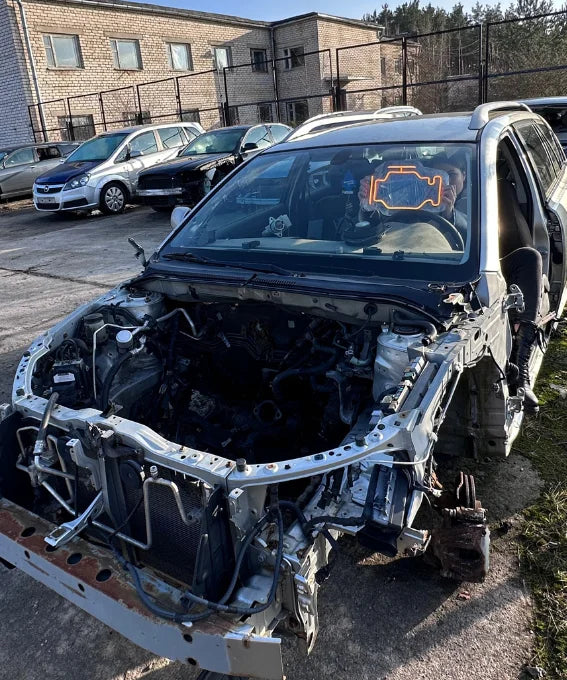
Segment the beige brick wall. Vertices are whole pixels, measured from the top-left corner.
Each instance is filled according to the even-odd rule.
[[[138,109],[136,85],[139,85],[140,107],[155,123],[178,120],[178,106],[174,78],[178,76],[180,100],[182,110],[199,110],[203,126],[207,128],[220,125],[219,105],[226,99],[223,75],[213,71],[213,46],[230,46],[234,67],[227,72],[228,102],[237,108],[240,123],[253,123],[259,120],[259,102],[267,102],[276,118],[274,76],[270,63],[266,72],[251,68],[251,49],[264,49],[268,59],[276,58],[276,75],[280,100],[307,100],[309,116],[332,110],[331,75],[335,73],[335,47],[378,40],[376,27],[320,16],[312,16],[274,25],[272,32],[267,23],[217,16],[199,17],[171,9],[155,10],[141,4],[135,7],[82,5],[70,0],[24,0],[27,20],[50,140],[60,138],[67,113],[65,98],[69,98],[73,116],[92,116],[96,132],[129,124],[125,117]],[[15,135],[29,136],[26,104],[33,101],[29,81],[30,66],[19,36],[23,35],[14,0],[0,0],[0,12],[10,20],[0,20],[0,42],[10,59],[9,76],[4,68],[0,74],[0,106],[4,106],[5,134],[13,140]],[[394,53],[376,46],[344,51],[341,58],[341,74],[346,77],[345,89],[349,91],[381,87],[381,57],[384,53],[388,60],[388,78],[394,77]],[[51,33],[78,35],[84,68],[64,69],[48,67],[43,37]],[[139,40],[142,70],[118,70],[114,65],[110,41],[113,37]],[[174,71],[168,64],[166,42],[185,42],[191,45],[193,72]],[[379,92],[348,94],[348,108],[378,108],[385,100]],[[285,48],[301,46],[306,53],[329,49],[328,53],[306,54],[303,65],[287,70],[282,60]],[[283,120],[287,119],[289,106],[283,101],[280,108]],[[98,93],[101,91],[105,116],[103,120]],[[25,74],[24,83],[17,79],[18,69]],[[272,56],[272,33],[276,54]],[[5,106],[4,101],[12,101],[15,105]],[[41,127],[37,115],[35,128]]]
[[[120,92],[103,94],[105,113],[110,127],[117,127],[125,112],[136,110],[135,84],[183,75],[188,75],[179,81],[182,109],[203,109],[202,122],[206,128],[219,123],[218,105],[225,95],[222,74],[210,73],[195,76],[169,68],[166,50],[166,42],[186,42],[191,45],[194,73],[213,69],[213,46],[229,46],[234,64],[250,62],[250,47],[261,47],[270,52],[269,30],[261,26],[243,26],[191,19],[180,16],[159,15],[113,7],[97,7],[30,0],[26,0],[25,8],[43,101],[124,87]],[[56,69],[48,66],[42,36],[48,33],[78,34],[84,67],[80,69]],[[141,109],[149,112],[153,120],[174,120],[178,116],[174,81],[144,86],[140,89]],[[138,71],[123,71],[115,68],[110,44],[111,37],[131,37],[139,40],[143,68]],[[72,113],[76,115],[92,114],[98,131],[102,131],[102,118],[96,97],[84,97],[71,100]],[[273,97],[273,86],[266,74],[255,74],[256,78],[247,81],[247,94],[251,101]],[[63,101],[44,106],[48,127],[58,127],[58,122],[65,113]],[[229,96],[237,91],[237,81],[229,77]]]
[[[0,0],[0,81],[2,85],[0,89],[0,145],[33,141],[33,136],[27,106],[32,101],[30,84],[27,74],[24,56],[24,48],[17,34],[14,12],[13,8],[7,4],[6,0]]]

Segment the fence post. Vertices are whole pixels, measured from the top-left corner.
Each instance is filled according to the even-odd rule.
[[[70,102],[70,96],[65,100],[66,102],[68,118],[67,130],[71,141],[75,141],[75,137],[73,119]]]
[[[99,92],[99,104],[101,113],[101,117],[104,131],[107,131],[106,115],[105,114],[102,92]]]
[[[29,105],[28,106],[28,113],[30,121],[30,124],[32,132],[34,138],[34,142],[37,142],[36,130],[35,130],[33,118],[32,114],[31,109],[32,106],[36,106],[33,104]]]
[[[402,104],[407,106],[407,39],[404,35],[402,38],[402,96]]]
[[[484,103],[484,75],[483,52],[483,25],[479,23],[479,39],[478,62],[478,104]]]
[[[223,74],[224,94],[225,98],[224,105],[224,114],[225,118],[224,123],[226,125],[230,125],[229,106],[228,87],[227,80],[227,76],[226,72],[229,67],[223,67]]]
[[[281,122],[281,112],[279,98],[279,88],[276,67],[276,61],[274,53],[272,52],[271,66],[272,70],[272,76],[274,91],[276,111],[277,122]]]
[[[182,121],[183,119],[183,112],[180,93],[179,76],[178,76],[174,78],[175,82],[175,94],[177,103],[179,120]]]
[[[137,103],[138,111],[136,116],[138,119],[137,123],[140,125],[144,124],[143,123],[143,116],[141,102],[140,88],[140,84],[136,84],[136,91]]]
[[[488,79],[490,68],[490,49],[489,45],[490,41],[490,22],[487,22],[485,26],[485,57],[484,61],[483,84],[483,103],[486,103],[488,100]]]
[[[336,57],[336,79],[335,84],[333,88],[333,111],[341,111],[340,82],[340,59],[339,54],[340,50],[338,47],[335,51]]]

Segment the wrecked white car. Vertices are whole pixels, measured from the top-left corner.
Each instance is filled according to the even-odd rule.
[[[482,580],[488,567],[489,532],[472,476],[462,474],[455,489],[443,489],[438,479],[438,456],[508,455],[525,411],[538,409],[533,385],[549,335],[565,303],[566,174],[562,149],[545,121],[517,103],[486,104],[474,112],[355,126],[276,146],[240,167],[201,201],[173,231],[138,276],[78,310],[34,341],[22,358],[15,377],[12,403],[4,406],[0,432],[0,555],[143,647],[216,673],[277,679],[283,676],[279,635],[286,632],[303,638],[307,652],[314,646],[318,629],[317,592],[332,566],[339,534],[350,533],[366,546],[390,556],[430,553],[445,575],[467,580]],[[438,509],[443,521],[434,529],[415,522],[425,498]],[[503,262],[519,250],[523,254],[513,267]]]

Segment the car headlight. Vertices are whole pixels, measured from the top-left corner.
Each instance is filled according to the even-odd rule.
[[[90,178],[90,174],[84,174],[74,178],[68,182],[64,185],[63,190],[77,189],[78,188],[86,185]]]

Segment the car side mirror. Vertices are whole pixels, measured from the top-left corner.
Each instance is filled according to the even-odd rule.
[[[246,142],[242,147],[242,152],[247,152],[252,151],[258,149],[258,145],[256,143],[250,142]]]
[[[191,211],[190,207],[184,206],[176,206],[173,210],[171,214],[170,220],[170,224],[172,229],[176,229],[187,217]]]

